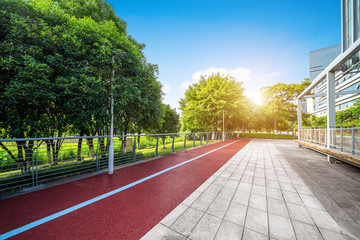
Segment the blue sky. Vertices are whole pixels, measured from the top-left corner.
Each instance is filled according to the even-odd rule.
[[[127,32],[139,42],[146,44],[145,55],[150,63],[159,64],[159,79],[164,87],[164,102],[176,108],[180,107],[178,101],[183,98],[188,85],[197,81],[200,75],[219,71],[233,75],[239,81],[243,82],[243,86],[246,90],[245,94],[257,101],[259,88],[280,82],[289,83],[300,83],[304,78],[309,77],[309,62],[308,57],[309,51],[341,43],[341,25],[340,0],[288,0],[256,1],[251,0],[225,1],[142,1],[138,0],[126,1],[108,0],[118,16],[127,22]]]

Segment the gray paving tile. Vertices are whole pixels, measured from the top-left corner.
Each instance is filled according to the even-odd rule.
[[[279,215],[285,217],[289,217],[285,203],[283,200],[279,200],[270,198],[267,198],[268,209],[269,213],[271,213]]]
[[[289,177],[287,176],[278,176],[278,181],[281,183],[292,183]]]
[[[293,192],[286,191],[282,191],[285,201],[286,202],[292,203],[300,205],[304,205],[300,197],[297,193]]]
[[[241,182],[250,183],[250,185],[253,181],[253,176],[243,175],[241,179]]]
[[[340,233],[342,233],[342,229],[340,227],[332,217],[327,211],[317,210],[319,209],[308,208],[308,210],[313,219],[315,223],[318,227],[326,229],[332,231]]]
[[[298,193],[303,194],[309,195],[313,195],[313,194],[310,188],[307,186],[302,185],[294,184],[294,186]]]
[[[243,236],[243,240],[268,240],[268,236],[251,230],[246,228],[244,230]]]
[[[267,212],[256,209],[249,207],[248,210],[245,222],[245,227],[249,229],[263,234],[266,235],[268,234],[268,229]]]
[[[274,180],[269,180],[267,177],[266,182],[267,187],[278,189],[280,189],[280,186],[277,180],[276,179]]]
[[[223,220],[218,231],[216,235],[215,240],[241,240],[243,229],[242,227],[229,221]]]
[[[319,228],[320,232],[321,232],[322,236],[325,240],[349,240],[350,238],[348,236],[338,233],[330,231],[325,229]]]
[[[279,182],[281,189],[287,191],[292,192],[296,192],[296,191],[293,185],[291,184],[293,183]]]
[[[195,191],[193,193],[182,202],[182,204],[184,204],[188,206],[190,206],[201,194],[201,192]]]
[[[250,197],[250,199],[249,206],[263,211],[267,211],[267,200],[265,196],[262,196],[255,194],[252,193]]]
[[[287,208],[291,219],[292,219],[305,223],[314,225],[315,224],[312,219],[306,207],[300,205],[289,203],[287,203]]]
[[[216,177],[212,175],[212,176],[205,181],[206,182],[212,184],[210,183],[214,183],[213,182],[216,178]]]
[[[266,188],[264,186],[256,185],[254,184],[252,187],[252,193],[255,194],[260,195],[266,197]]]
[[[170,227],[177,219],[181,214],[183,214],[188,207],[188,206],[181,204],[180,204],[166,216],[166,217],[162,219],[160,223],[161,223],[166,226]]]
[[[231,173],[229,172],[222,172],[220,175],[220,176],[228,179],[231,175]]]
[[[186,236],[188,236],[192,230],[199,221],[204,213],[198,210],[192,208],[188,208],[171,226],[171,230],[172,229]]]
[[[251,190],[252,185],[249,183],[244,182],[240,182],[238,186],[237,190],[248,192],[252,191]]]
[[[215,196],[219,193],[222,188],[223,187],[215,184],[213,184],[209,186],[204,192],[206,194]]]
[[[290,219],[269,213],[269,220],[270,236],[277,239],[296,239],[295,234],[292,227]]]
[[[214,184],[221,185],[219,186],[224,186],[227,181],[227,178],[224,178],[220,176],[218,177],[217,177],[213,183]]]
[[[321,203],[316,197],[308,195],[303,194],[299,194],[303,202],[306,207],[314,208],[317,209],[326,211],[325,210],[325,209]]]
[[[238,203],[239,203],[243,205],[247,205],[245,206],[249,205],[249,201],[250,193],[248,192],[237,190],[234,195],[232,201]]]
[[[239,182],[235,180],[230,179],[226,182],[225,187],[236,189],[238,185]]]
[[[242,176],[242,174],[233,173],[230,177],[229,179],[234,180],[238,182],[241,180]]]
[[[163,225],[162,224],[158,224],[153,228],[145,235],[140,239],[145,240],[152,240],[156,239],[169,240],[185,240],[186,238],[186,237]]]
[[[230,201],[233,197],[234,194],[236,190],[232,188],[223,187],[219,193],[217,197]]]
[[[204,211],[209,207],[213,200],[214,200],[215,196],[210,195],[206,194],[203,194],[197,198],[191,206],[192,207],[199,210]]]
[[[235,203],[236,202],[231,202],[229,208],[228,208],[226,213],[224,219],[242,226],[244,226],[245,219],[246,215],[247,207],[243,205]]]
[[[266,174],[266,180],[271,181],[276,181],[277,183],[277,180],[278,182],[277,177],[275,172],[273,173]]]
[[[224,217],[225,213],[227,210],[230,203],[231,202],[220,198],[215,198],[214,200],[206,212],[207,213],[213,215],[217,217],[222,218]]]
[[[310,240],[308,239],[317,240],[321,240],[323,239],[317,227],[313,225],[311,225],[296,221],[297,220],[292,220],[292,223],[298,240]]]
[[[253,183],[257,185],[264,186],[265,188],[265,179],[263,178],[254,177],[253,182]]]
[[[212,239],[214,238],[221,223],[221,219],[205,213],[204,215],[191,233],[190,232],[189,238],[193,239],[194,240],[205,240]]]
[[[207,182],[203,183],[200,187],[195,190],[199,192],[204,192],[210,185],[210,183],[205,183]]]
[[[267,191],[267,197],[280,200],[284,200],[283,199],[282,193],[280,189],[270,188],[268,186]]]

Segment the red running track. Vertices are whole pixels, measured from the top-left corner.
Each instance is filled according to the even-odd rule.
[[[250,140],[241,140],[237,142],[150,179],[116,194],[33,228],[14,236],[13,239],[139,239],[196,189],[243,147],[247,144]],[[0,234],[2,234],[58,212],[153,174],[233,142],[230,140],[223,143],[217,143],[178,153],[140,164],[116,170],[113,175],[103,174],[45,189],[0,201]]]

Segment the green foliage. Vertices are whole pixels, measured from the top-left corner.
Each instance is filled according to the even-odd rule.
[[[157,66],[147,63],[142,51],[144,45],[138,43],[131,37],[126,35],[126,23],[117,17],[109,4],[103,0],[84,1],[80,0],[69,1],[35,0],[5,0],[0,2],[0,118],[1,138],[24,138],[62,136],[69,133],[85,135],[104,134],[104,126],[109,127],[110,92],[114,92],[117,128],[124,131],[131,126],[135,129],[145,128],[159,121],[160,111],[155,106],[160,104],[162,96],[161,85],[157,80]],[[22,142],[18,147],[19,163],[33,155],[33,147],[30,142]],[[58,155],[62,142],[57,140],[49,143],[54,157]],[[126,56],[113,62],[112,57],[119,52],[124,52]],[[80,153],[82,140],[79,140],[78,152]],[[112,78],[114,68],[116,77]],[[22,157],[24,151],[26,156]]]
[[[158,129],[157,130],[158,133],[178,133],[180,129],[180,117],[176,110],[171,108],[170,105],[166,104],[162,104],[161,106],[162,110],[162,115],[160,125]]]
[[[284,130],[289,128],[290,122],[295,122],[297,114],[296,111],[296,106],[294,103],[294,101],[299,94],[311,83],[309,79],[305,79],[302,83],[298,84],[293,83],[293,84],[278,83],[272,86],[268,86],[261,89],[264,101],[264,105],[265,113],[269,119],[273,119],[273,129],[275,133],[278,130]]]
[[[342,125],[345,127],[351,127],[351,125],[359,125],[360,123],[360,100],[357,100],[354,104],[354,105],[346,109],[342,110],[336,112],[336,125]],[[303,118],[303,126],[308,127],[312,127],[327,126],[327,115],[319,117],[313,116],[309,116],[305,118],[305,121]]]
[[[220,130],[222,127],[223,111],[225,111],[225,117],[226,129],[230,130],[238,128],[238,122],[245,114],[245,107],[246,101],[243,95],[244,89],[241,87],[242,83],[237,82],[233,77],[221,75],[218,73],[207,77],[202,76],[198,84],[196,83],[189,87],[185,94],[185,98],[180,100],[180,108],[182,111],[182,126],[184,131],[207,131],[211,130],[213,131]]]

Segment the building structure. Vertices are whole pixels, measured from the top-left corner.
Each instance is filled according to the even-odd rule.
[[[303,99],[310,98],[317,99],[318,104],[317,115],[327,115],[327,141],[327,145],[330,149],[331,141],[330,127],[336,127],[336,121],[335,114],[336,110],[347,108],[359,97],[360,92],[359,88],[360,74],[359,58],[360,44],[360,0],[341,0],[341,22],[342,26],[341,37],[342,35],[341,51],[340,55],[335,58],[329,65],[316,76],[310,86],[301,93],[298,98],[298,126],[300,130],[302,127],[301,103]]]

